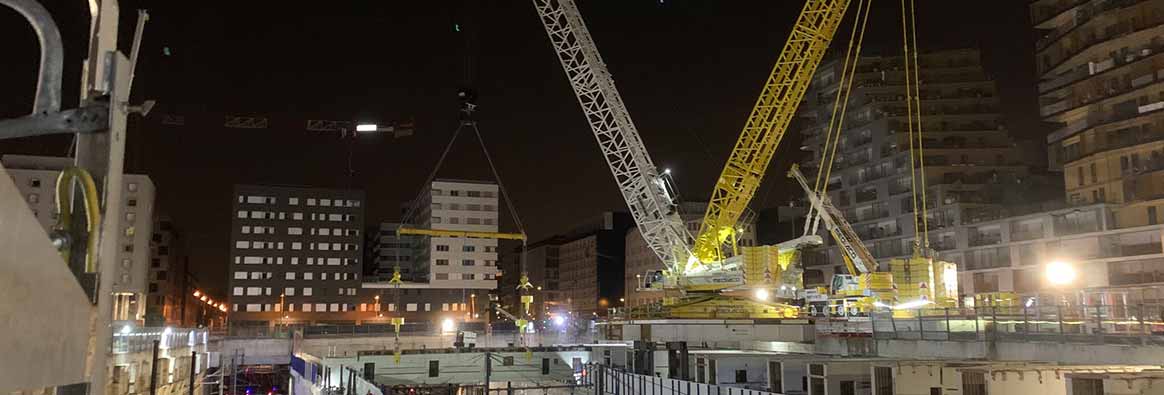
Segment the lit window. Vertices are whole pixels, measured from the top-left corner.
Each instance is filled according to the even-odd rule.
[[[424,311],[431,311],[431,303],[425,303],[424,307]]]
[[[303,229],[300,227],[289,227],[286,232],[290,235],[302,235]]]
[[[246,307],[246,311],[249,312],[261,312],[261,304],[247,304]]]
[[[136,214],[132,212],[127,212],[126,215],[126,220],[129,222],[134,222],[136,219]]]
[[[474,252],[475,250],[475,246],[470,245],[466,245],[462,247],[462,251],[465,252]]]
[[[303,214],[300,212],[295,212],[293,213],[292,214],[292,219],[295,220],[303,220]]]
[[[320,199],[319,201],[319,205],[322,206],[331,206],[331,200],[329,199]]]
[[[307,303],[303,303],[301,306],[301,310],[304,312],[312,312],[312,305]]]
[[[406,305],[406,311],[413,312],[417,311],[417,304],[415,303],[409,303],[407,304]]]
[[[291,205],[298,205],[299,203],[299,199],[295,197],[292,197],[288,199],[288,204]]]
[[[314,280],[314,273],[312,272],[304,272],[303,275],[303,279],[306,280]]]
[[[237,218],[239,218],[243,219],[247,218],[247,211],[243,210],[239,210],[237,213]]]
[[[296,279],[295,272],[288,272],[286,273],[285,274],[285,279],[288,280],[294,280]]]
[[[263,279],[262,278],[264,273],[262,272],[251,272],[250,275],[250,279],[255,280]]]
[[[313,294],[313,289],[309,287],[304,287],[303,290],[302,295],[305,296],[312,296]]]
[[[449,311],[449,307],[448,303],[442,303],[441,307],[441,311]]]
[[[312,198],[308,198],[307,201],[307,205],[310,206],[315,206],[316,204],[316,199]]]
[[[127,188],[129,192],[136,192],[138,189],[138,184],[134,182],[131,182],[127,184]]]
[[[248,277],[248,273],[244,271],[237,271],[235,272],[234,273],[234,279],[247,279]]]
[[[244,295],[244,288],[242,287],[234,287],[233,290],[233,295],[237,296],[241,296]],[[244,274],[245,276],[245,271]]]

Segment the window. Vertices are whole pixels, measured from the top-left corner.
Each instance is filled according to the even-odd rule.
[[[302,243],[300,242],[292,242],[291,245],[291,249],[294,250],[301,250],[302,248]]]
[[[283,295],[286,296],[294,296],[295,294],[295,290],[297,290],[293,287],[286,287],[285,289],[284,287]]]
[[[1084,169],[1082,166],[1078,166],[1080,167],[1077,167],[1077,182],[1078,186],[1083,186],[1084,184]]]
[[[28,195],[28,202],[32,204],[35,204],[39,202],[39,195],[35,193],[33,193]]]
[[[249,226],[242,226],[241,229],[241,233],[244,234],[250,234],[251,232],[251,227]]]
[[[460,195],[459,191],[455,190],[450,190],[449,192],[449,196],[458,196]]]
[[[435,279],[438,280],[448,280],[448,273],[435,273]]]
[[[295,220],[302,220],[303,218],[303,214],[300,212],[293,212],[292,215],[292,219]]]
[[[475,274],[470,273],[466,273],[461,275],[463,280],[475,280]]]
[[[295,272],[286,272],[285,275],[285,279],[288,280],[295,280],[296,278]]]
[[[432,217],[431,223],[442,223],[442,218],[440,217]]]
[[[303,303],[301,306],[301,310],[304,312],[312,312],[312,305],[307,303]]]
[[[132,244],[128,244],[123,247],[124,252],[132,252],[134,251],[134,247]],[[1154,208],[1155,207],[1151,208],[1154,209]]]
[[[251,272],[250,275],[250,279],[255,280],[257,280],[262,279],[263,275],[263,272]]]
[[[428,373],[428,377],[439,377],[439,360],[431,360],[429,362]]]
[[[247,304],[246,307],[246,311],[249,312],[261,312],[262,310],[262,305],[260,304]]]
[[[427,311],[431,311],[431,303],[425,303],[424,306],[424,311],[429,312]]]
[[[1147,209],[1147,217],[1149,225],[1154,225],[1158,223],[1157,210],[1156,206],[1148,206]]]
[[[466,245],[462,247],[462,251],[465,252],[474,252],[475,250],[475,246],[470,245]]]
[[[126,218],[127,222],[134,222],[136,218],[136,214],[132,212],[127,212],[126,214]]]
[[[495,220],[491,218],[487,218],[483,219],[483,224],[488,225],[493,225],[495,224]]]
[[[482,191],[482,197],[494,197],[494,193],[491,191]]]
[[[439,196],[443,195],[443,191],[439,189],[432,189],[431,191],[431,195],[435,196]]]
[[[234,279],[247,279],[248,277],[248,272],[242,271],[237,271],[235,272],[234,273]]]
[[[233,295],[236,296],[240,296],[244,295],[244,288],[242,287],[234,287],[233,290]],[[245,276],[245,271],[244,274]]]
[[[307,201],[307,205],[310,206],[315,206],[316,204],[316,199],[312,198],[308,198]]]
[[[127,206],[130,207],[136,207],[137,205],[137,199],[129,199],[127,203]]]
[[[319,201],[319,205],[327,207],[327,206],[331,206],[331,199],[320,199]]]
[[[299,258],[297,257],[291,257],[290,264],[293,265],[298,265],[299,263]]]
[[[312,272],[304,272],[303,275],[303,279],[306,280],[314,280],[314,273]]]
[[[447,266],[449,263],[448,259],[436,259],[436,263],[435,264],[439,266]]]
[[[338,312],[339,310],[339,304],[337,303],[334,303],[330,304],[330,311],[333,312]]]
[[[237,218],[243,219],[247,218],[247,211],[243,210],[239,210],[237,213]]]
[[[315,306],[315,310],[318,312],[326,312],[327,310],[327,304],[323,303],[316,303]]]
[[[1090,166],[1091,183],[1097,183],[1097,166],[1095,163],[1091,163]]]
[[[320,279],[323,280],[327,280],[328,278],[328,274],[327,272],[323,272],[322,274],[321,272]]]
[[[413,312],[417,311],[417,304],[415,303],[408,303],[406,306],[406,311]]]
[[[303,290],[302,295],[305,296],[312,296],[313,294],[313,289],[310,287],[304,287]]]
[[[41,180],[38,178],[31,178],[29,181],[29,185],[34,188],[39,188],[41,185]],[[136,190],[136,184],[132,183],[131,182],[132,188],[131,186],[131,191]]]
[[[299,203],[299,199],[295,197],[290,197],[292,198],[288,198],[288,204],[291,205],[298,205]]]
[[[447,245],[437,245],[436,247],[436,251],[449,251],[449,246]]]
[[[246,295],[249,296],[257,296],[261,295],[262,291],[262,287],[247,287],[246,291]]]
[[[329,221],[342,221],[343,219],[343,215],[341,214],[329,214],[327,218],[328,218]]]
[[[475,265],[475,261],[471,259],[466,259],[462,260],[462,265],[465,266],[473,266]]]
[[[458,217],[450,217],[449,220],[449,224],[459,224],[459,222],[460,222]]]
[[[250,243],[247,241],[236,241],[236,243],[235,248],[240,249],[247,249],[250,247]]]

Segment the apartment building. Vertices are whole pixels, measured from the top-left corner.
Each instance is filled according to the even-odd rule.
[[[415,267],[415,271],[427,274],[427,282],[434,288],[491,289],[497,288],[497,277],[500,273],[497,264],[497,239],[478,238],[428,237],[419,242],[420,247],[415,259],[419,262]],[[490,182],[439,179],[432,182],[422,195],[416,221],[420,228],[447,230],[490,232],[498,232],[498,186]]]
[[[525,249],[525,272],[530,282],[535,288],[529,291],[534,298],[531,308],[531,315],[537,319],[546,319],[551,312],[562,311],[567,308],[564,304],[565,300],[560,286],[561,274],[560,246],[570,240],[563,236],[559,235],[527,245]],[[502,272],[506,274],[499,281],[498,297],[502,307],[515,315],[522,308],[520,301],[520,292],[516,290],[522,273],[521,261],[523,252],[521,247],[516,247],[502,258]]]
[[[647,291],[639,290],[643,275],[650,271],[664,270],[664,265],[657,256],[647,245],[637,228],[632,227],[625,234],[625,269],[623,273],[623,281],[625,306],[632,307],[645,305],[662,301],[663,293],[659,291]],[[680,204],[680,214],[688,231],[697,235],[707,208],[707,202],[685,202]],[[748,220],[738,242],[740,246],[757,246],[755,216]]]
[[[357,318],[357,306],[361,301],[357,290],[361,288],[362,262],[362,235],[365,199],[363,191],[301,187],[256,185],[236,185],[233,197],[229,273],[231,327],[254,326],[299,322],[354,322]]]
[[[1164,195],[1164,110],[1164,31],[1164,3],[1156,1],[1093,0],[1089,1],[1037,0],[1030,3],[1033,27],[1042,37],[1035,43],[1041,117],[1056,128],[1047,138],[1050,166],[1063,172],[1066,200],[1072,204],[1117,203],[1122,205],[1115,214],[1121,224],[1153,224],[1160,221]]]
[[[145,320],[147,287],[149,273],[150,245],[153,224],[152,220],[155,200],[155,190],[151,179],[146,175],[124,174],[123,179],[120,203],[124,217],[120,220],[122,230],[114,236],[118,239],[117,274],[112,280],[115,295],[114,308],[114,320],[141,323]],[[61,170],[73,165],[73,158],[19,155],[5,155],[0,159],[47,234],[51,232],[57,220],[55,185]]]
[[[919,59],[922,84],[920,92],[924,153],[926,197],[931,246],[939,250],[954,249],[955,228],[964,223],[1001,217],[1007,206],[1038,199],[1038,175],[1030,174],[1028,159],[1010,139],[1001,119],[995,83],[984,73],[977,50],[959,49],[922,54]],[[903,62],[901,56],[868,56],[860,59],[831,177],[827,180],[830,197],[875,256],[880,259],[912,255],[915,236],[910,140],[908,130]],[[836,60],[821,65],[798,114],[805,148],[814,154],[802,166],[811,183],[821,165],[824,137],[832,112],[842,65]],[[823,269],[808,270],[805,284],[820,284],[841,268],[839,251],[831,247],[822,254],[804,254],[805,266],[830,266]]]
[[[170,325],[184,327],[186,303],[189,299],[187,293],[193,291],[189,277],[188,257],[185,252],[183,239],[168,215],[160,214],[154,217],[153,230],[150,241],[150,252],[149,279],[146,309],[146,326],[156,327]]]
[[[1122,206],[1098,202],[1097,204],[1058,207],[1034,213],[968,224],[960,229],[954,242],[955,248],[940,253],[941,259],[958,263],[960,293],[967,295],[986,292],[1013,292],[1023,295],[1060,294],[1064,291],[1078,291],[1081,299],[1068,302],[1094,304],[1157,304],[1164,301],[1164,288],[1159,285],[1164,279],[1164,248],[1161,244],[1164,225],[1142,225],[1138,223],[1120,223],[1116,214]],[[1045,273],[1046,264],[1057,261],[1070,265],[1076,273],[1075,278],[1069,285],[1061,286],[1048,282]]]
[[[390,279],[398,266],[403,281],[427,281],[427,265],[420,265],[415,258],[414,244],[416,244],[416,236],[409,236],[399,237],[396,233],[401,224],[389,222],[384,222],[375,227],[369,228],[368,235],[367,249],[369,253],[366,258],[371,266],[367,272],[371,272],[379,278]]]

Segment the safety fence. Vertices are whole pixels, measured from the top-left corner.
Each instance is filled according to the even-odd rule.
[[[1020,306],[965,308],[941,308],[875,312],[866,317],[821,317],[816,320],[818,334],[859,336],[868,334],[878,339],[961,341],[1005,340],[1042,341],[1112,344],[1153,344],[1164,345],[1164,305],[1058,305],[1054,306]]]

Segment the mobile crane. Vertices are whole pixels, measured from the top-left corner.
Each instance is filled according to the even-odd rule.
[[[792,286],[780,287],[795,293],[800,282],[793,263],[801,246],[822,244],[820,236],[810,235],[774,246],[737,248],[736,242],[738,223],[759,185],[780,141],[847,10],[850,0],[807,0],[773,69],[718,180],[698,235],[693,237],[686,229],[661,172],[653,163],[604,62],[573,0],[534,0],[534,5],[595,137],[644,240],[664,264],[662,288],[677,289],[687,297],[669,301],[672,316],[685,318],[724,317],[754,318],[795,316],[799,313],[795,307],[767,301],[767,288],[776,288],[778,279],[792,278]],[[739,296],[739,292],[755,288],[759,300]]]

